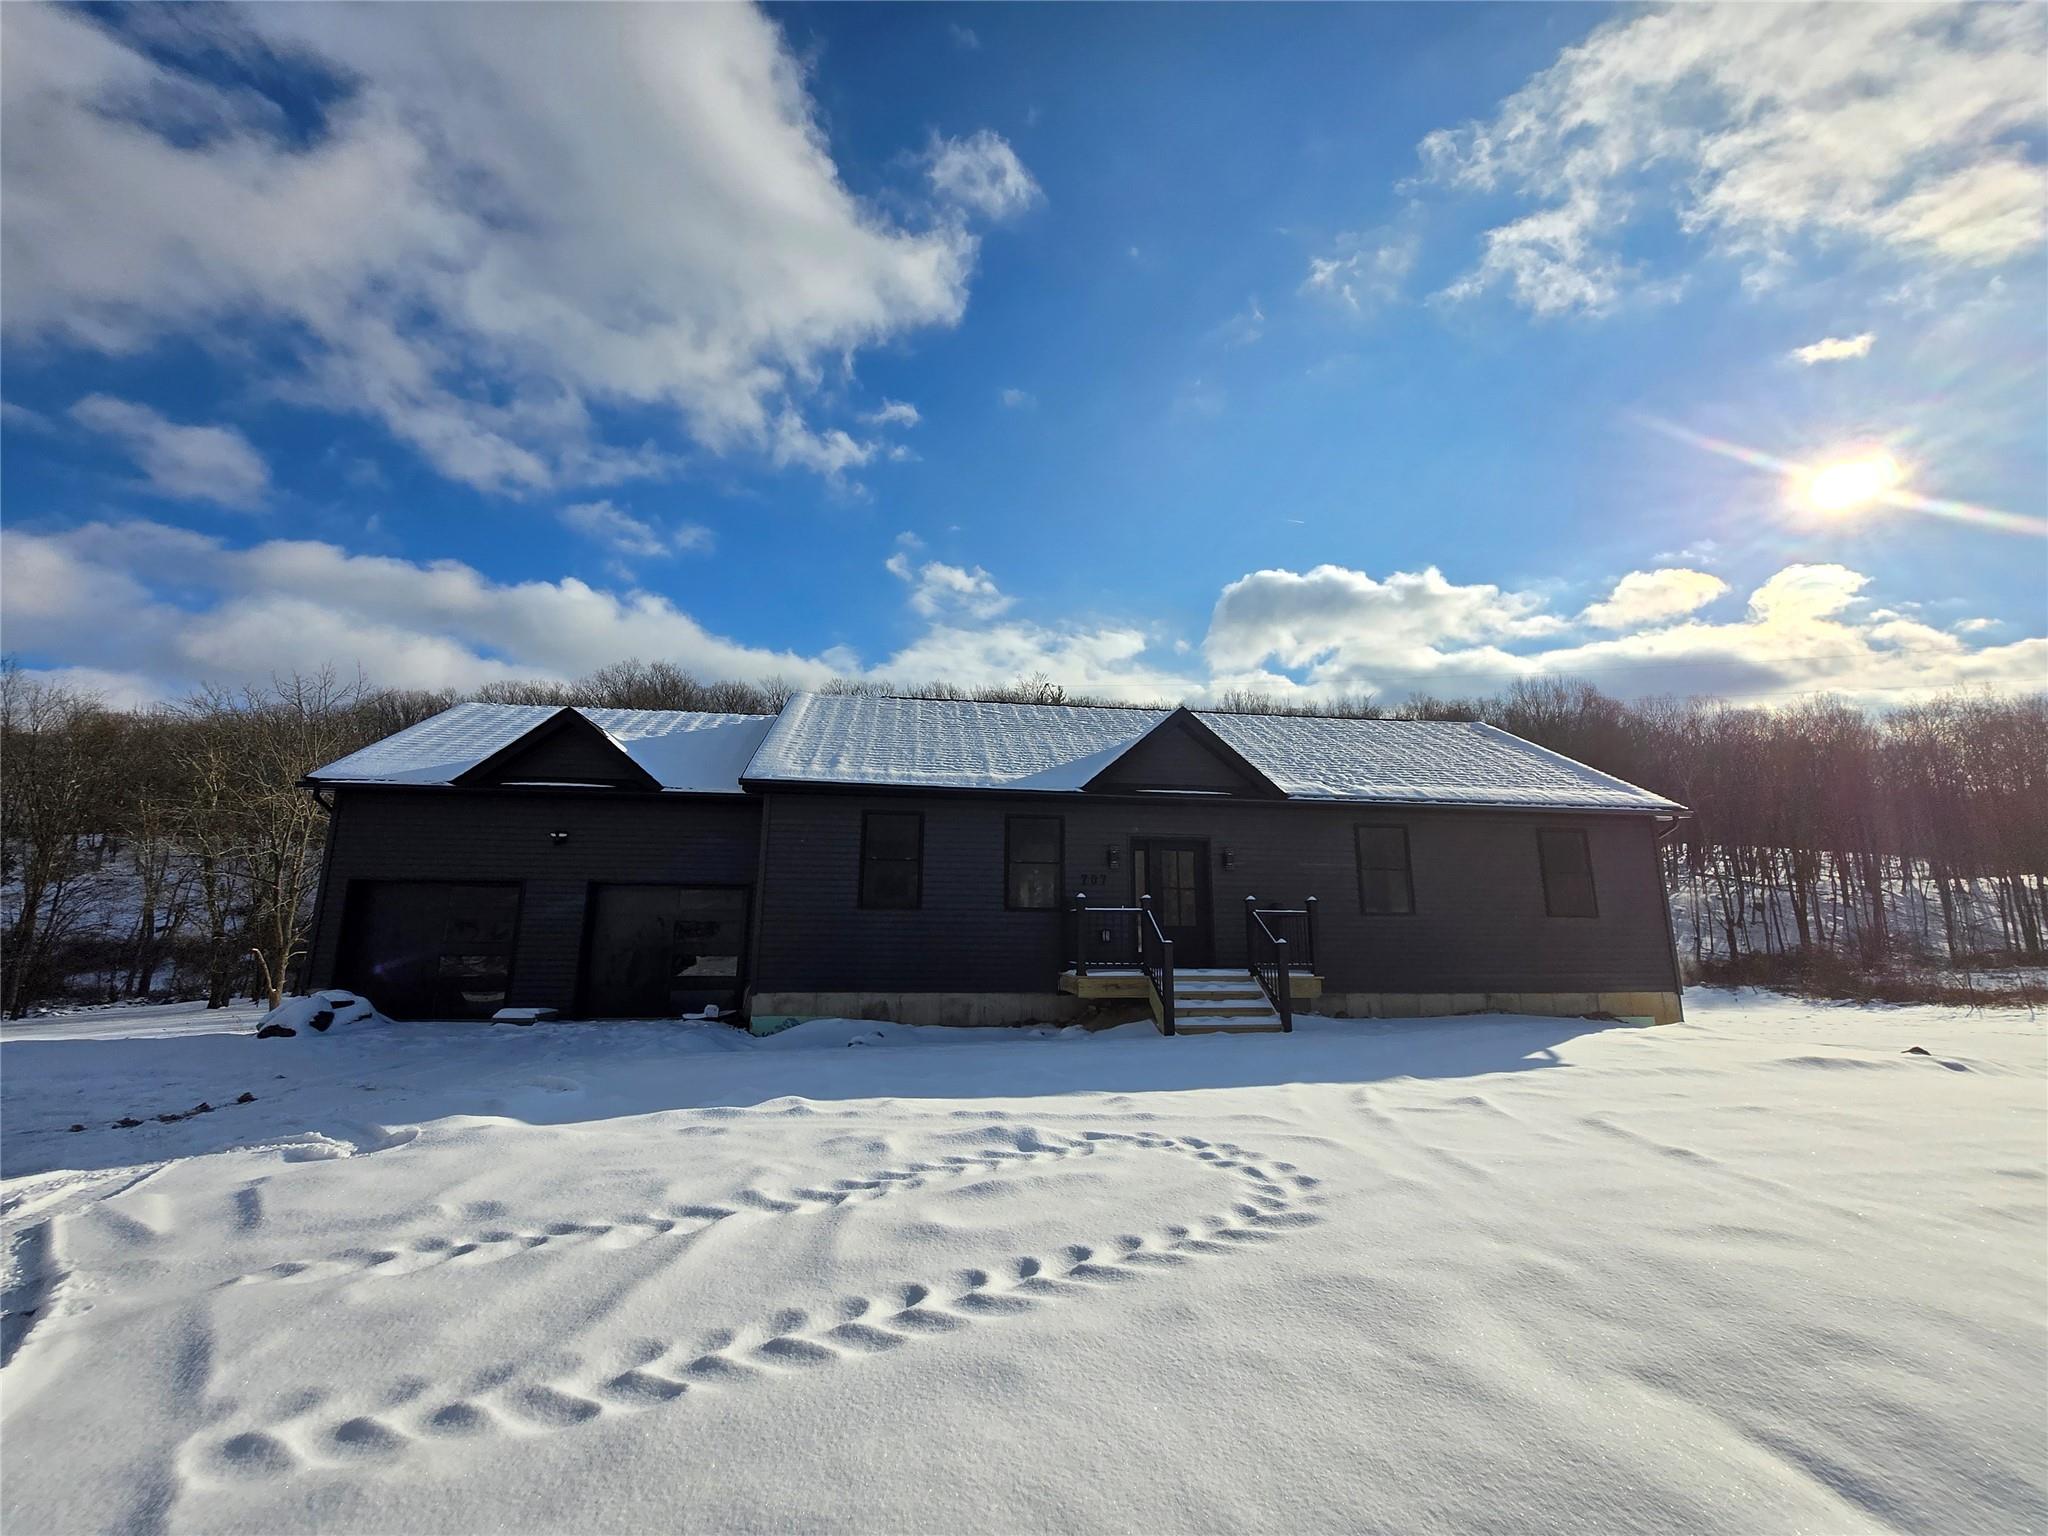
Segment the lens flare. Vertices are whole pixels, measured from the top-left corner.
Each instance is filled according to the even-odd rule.
[[[1781,477],[1792,487],[1795,501],[1815,512],[1834,516],[1878,504],[2003,532],[2039,537],[2048,536],[2048,520],[1955,500],[1920,495],[1904,488],[1905,468],[1887,449],[1867,449],[1853,456],[1804,465],[1731,441],[1712,437],[1645,413],[1637,418],[1652,429],[1697,448]]]
[[[1801,503],[1826,515],[1844,515],[1862,510],[1890,497],[1906,480],[1906,468],[1887,450],[1878,448],[1824,463],[1794,480],[1794,494]]]

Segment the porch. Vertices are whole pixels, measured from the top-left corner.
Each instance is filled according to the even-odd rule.
[[[1071,967],[1058,977],[1059,992],[1088,1000],[1141,1000],[1149,1005],[1156,1027],[1166,1034],[1291,1032],[1297,1005],[1321,996],[1324,981],[1315,968],[1316,897],[1308,897],[1300,908],[1261,907],[1254,895],[1244,899],[1245,966],[1178,966],[1175,957],[1176,942],[1168,933],[1150,896],[1140,896],[1136,907],[1094,906],[1078,895],[1071,910]]]

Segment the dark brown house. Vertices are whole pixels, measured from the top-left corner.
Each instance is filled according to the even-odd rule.
[[[833,1015],[948,1024],[1070,1019],[1117,1001],[1176,1029],[1284,1027],[1296,1009],[1352,1017],[1399,1017],[1499,1010],[1676,1020],[1680,993],[1656,849],[1684,808],[1485,725],[799,695],[774,717],[465,703],[309,776],[333,815],[309,967],[313,984],[353,986],[395,1017],[486,1016],[504,1006],[545,1007],[573,1017],[665,1017],[718,1005],[764,1019]]]

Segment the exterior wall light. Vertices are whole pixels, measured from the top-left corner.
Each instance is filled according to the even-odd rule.
[[[1119,867],[1120,861],[1120,850],[1116,844],[1108,844],[1105,849],[1105,861],[1108,868],[1113,870]]]
[[[570,837],[567,830],[558,829],[550,831],[548,835],[551,843],[558,845],[566,843]]]
[[[1233,869],[1235,864],[1234,851],[1226,845],[1221,852],[1221,859],[1222,865],[1226,870]]]

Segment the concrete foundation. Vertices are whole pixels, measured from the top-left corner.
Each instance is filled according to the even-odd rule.
[[[1334,1017],[1364,1019],[1427,1018],[1492,1013],[1566,1017],[1609,1015],[1632,1023],[1667,1024],[1683,1020],[1680,994],[1669,991],[1637,992],[1403,993],[1327,993],[1313,1006],[1316,1013]]]
[[[756,992],[749,1009],[757,1023],[776,1019],[844,1018],[882,1020],[921,1025],[998,1026],[1028,1024],[1066,1024],[1103,1021],[1110,996],[1098,1000],[1059,993],[853,992]],[[1607,1015],[1634,1023],[1669,1024],[1684,1018],[1679,993],[1667,992],[1504,993],[1327,993],[1307,1003],[1302,1012],[1352,1019],[1428,1018],[1491,1013],[1568,1017]]]
[[[840,1018],[886,1021],[917,1025],[955,1025],[972,1027],[1080,1023],[1091,1010],[1088,1000],[1056,993],[874,992],[760,992],[753,993],[749,1009],[751,1017]]]

